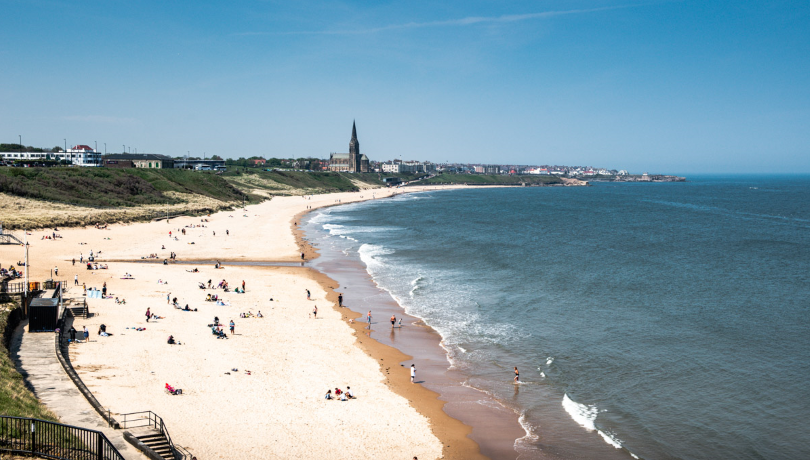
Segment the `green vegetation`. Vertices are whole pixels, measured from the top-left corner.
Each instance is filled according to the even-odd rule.
[[[218,175],[175,169],[154,169],[76,168],[0,168],[0,192],[23,197],[83,206],[104,207],[127,207],[148,204],[178,203],[178,199],[167,196],[162,192],[173,192],[199,194],[223,201],[241,201],[244,195]]]
[[[234,169],[223,174],[224,179],[243,192],[264,195],[281,195],[314,194],[335,192],[358,191],[360,186],[379,187],[384,185],[378,174],[374,173],[360,174],[352,174],[332,172],[314,172],[275,170],[269,171],[253,169],[242,170]]]
[[[519,185],[523,184],[534,185],[546,185],[561,184],[562,180],[558,176],[524,175],[494,175],[472,174],[440,174],[435,177],[418,182],[417,185],[440,184],[463,184],[482,185],[486,184],[509,185]]]
[[[42,404],[26,386],[22,376],[18,372],[5,347],[0,350],[0,412],[4,415],[36,418],[54,421],[58,421],[57,417]],[[5,304],[0,307],[4,307],[0,313],[0,331],[5,331],[9,317],[9,307],[13,307],[13,304]]]
[[[45,150],[41,148],[37,148],[30,146],[27,147],[20,144],[12,144],[0,143],[0,152],[32,152],[36,153],[53,152],[62,151],[62,148],[57,146],[49,150]]]

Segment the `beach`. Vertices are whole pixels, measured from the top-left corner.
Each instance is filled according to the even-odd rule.
[[[299,217],[311,209],[370,199],[381,199],[402,190],[384,189],[337,194],[277,198],[240,210],[229,210],[202,217],[182,217],[146,223],[114,224],[100,230],[93,227],[35,230],[28,235],[30,280],[54,279],[68,281],[67,297],[83,297],[82,285],[99,289],[106,283],[109,298],[87,298],[91,317],[75,319],[75,328],[88,327],[90,342],[71,345],[71,362],[101,404],[116,414],[150,410],[164,418],[174,442],[201,458],[237,457],[264,458],[480,458],[477,445],[467,438],[470,428],[445,414],[435,392],[410,383],[408,370],[399,363],[410,358],[392,348],[362,338],[362,324],[349,322],[357,315],[338,307],[333,280],[299,263],[316,255],[294,231]],[[346,402],[323,399],[327,389],[350,387],[357,398]],[[23,259],[19,245],[0,248],[0,259],[4,266]],[[210,328],[217,316],[228,338],[216,339]],[[92,251],[96,262],[109,268],[88,270],[82,262]],[[281,266],[234,265],[229,262],[280,262]],[[170,395],[163,389],[166,383],[183,390],[183,395]],[[226,279],[230,289],[207,289],[209,279],[214,286]],[[224,305],[205,300],[208,294],[218,295]],[[162,263],[175,253],[180,263]],[[161,318],[146,321],[146,309]],[[171,306],[167,298],[176,300],[186,311]],[[97,334],[102,323],[110,337]],[[235,334],[227,331],[230,320],[235,322]],[[234,293],[244,280],[246,293]],[[56,232],[61,238],[41,239]],[[179,344],[167,344],[170,334]]]

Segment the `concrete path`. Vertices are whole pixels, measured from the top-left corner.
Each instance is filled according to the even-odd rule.
[[[28,333],[25,328],[29,322],[25,319],[15,331],[12,339],[10,354],[16,365],[18,370],[33,389],[36,396],[49,409],[59,417],[61,423],[103,432],[110,441],[127,460],[149,460],[143,454],[124,440],[123,430],[115,430],[108,427],[106,422],[93,408],[65,372],[56,356],[54,332]]]

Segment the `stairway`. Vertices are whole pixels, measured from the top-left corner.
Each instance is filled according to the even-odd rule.
[[[165,460],[174,460],[175,457],[169,442],[161,432],[157,430],[149,428],[139,428],[137,429],[131,430],[132,434],[141,442]]]
[[[70,311],[73,317],[80,317],[87,318],[89,315],[89,309],[87,303],[85,299],[65,299],[65,308]]]

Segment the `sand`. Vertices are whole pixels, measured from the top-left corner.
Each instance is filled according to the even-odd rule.
[[[83,228],[59,229],[60,239],[41,240],[53,231],[31,231],[29,256],[32,281],[48,278],[52,268],[59,267],[58,279],[70,280],[68,297],[83,296],[81,286],[73,286],[74,274],[89,287],[101,288],[105,281],[111,294],[127,301],[125,306],[108,299],[87,299],[92,317],[75,321],[76,328],[89,327],[91,342],[71,346],[72,360],[82,378],[101,403],[116,414],[150,410],[163,417],[175,443],[201,458],[448,458],[473,458],[479,455],[475,444],[466,438],[469,428],[445,415],[435,394],[409,382],[407,370],[397,363],[409,357],[377,343],[358,343],[358,326],[347,322],[352,313],[337,307],[328,277],[304,267],[264,267],[228,265],[229,261],[301,261],[301,251],[313,258],[313,250],[297,240],[293,228],[298,216],[311,208],[385,197],[400,190],[383,189],[337,194],[278,198],[243,210],[225,211],[206,217],[181,217],[167,221],[112,225],[107,229]],[[225,278],[233,289],[246,281],[246,294],[199,289],[198,283],[211,279],[216,284]],[[224,325],[234,319],[237,331],[226,340],[214,338],[209,327],[216,315]],[[324,400],[327,389],[352,387],[358,399],[345,402]],[[0,246],[0,261],[5,265],[23,258],[20,246]],[[91,248],[110,269],[89,271],[78,260],[88,256]],[[224,261],[224,269],[215,269],[211,263],[162,265],[173,251],[181,261]],[[183,312],[167,304],[168,293],[197,312]],[[222,307],[204,300],[208,293],[218,294],[231,305]],[[181,396],[171,396],[164,391],[165,382],[184,390]],[[239,313],[261,310],[265,318],[240,318]],[[146,322],[145,308],[165,318]],[[100,337],[96,331],[103,322],[112,336]],[[132,262],[157,253],[157,263]],[[182,345],[167,345],[166,340],[171,333]],[[126,272],[134,275],[132,280],[121,279]],[[307,300],[305,289],[310,289],[312,300]],[[317,320],[311,315],[317,304]],[[200,273],[188,272],[196,266]]]

